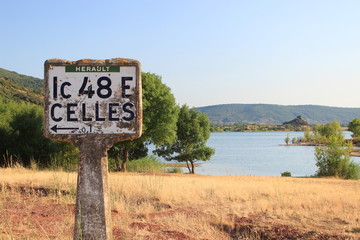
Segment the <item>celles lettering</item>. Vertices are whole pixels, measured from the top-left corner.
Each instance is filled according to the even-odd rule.
[[[90,122],[97,121],[95,122],[112,121],[132,121],[135,117],[134,103],[129,102],[122,104],[118,102],[114,103],[107,103],[105,107],[102,107],[99,103],[95,103],[95,105],[90,106],[90,109],[94,109],[95,116],[88,115],[89,109],[86,103],[80,103],[82,104],[74,103],[68,103],[64,105],[57,103],[53,104],[50,109],[50,114],[52,121],[59,122],[63,120],[70,122],[78,122],[76,121]],[[66,112],[66,119],[56,114],[60,109],[64,109]]]

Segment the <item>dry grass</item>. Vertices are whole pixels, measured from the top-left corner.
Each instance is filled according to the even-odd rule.
[[[335,179],[305,179],[270,177],[225,177],[203,176],[166,176],[112,175],[112,188],[115,195],[115,207],[120,211],[127,211],[146,214],[156,211],[153,204],[133,204],[140,199],[157,199],[161,203],[165,203],[176,208],[191,208],[206,214],[192,220],[199,221],[203,217],[207,219],[210,215],[213,221],[227,221],[227,216],[233,215],[247,217],[264,213],[265,220],[294,226],[312,231],[326,231],[336,233],[348,233],[360,228],[360,181],[347,181]],[[191,228],[199,223],[190,223],[185,223]],[[178,221],[180,225],[174,228],[183,228],[183,221]]]
[[[237,239],[234,234],[229,234],[230,230],[235,228],[235,219],[249,219],[251,223],[264,228],[270,225],[285,225],[297,229],[301,232],[308,232],[345,235],[352,239],[360,239],[360,181],[332,179],[292,178],[270,177],[233,177],[207,176],[180,174],[169,174],[157,175],[112,173],[110,177],[111,197],[113,216],[114,235],[122,239]],[[0,210],[1,216],[0,231],[0,239],[71,239],[72,233],[74,198],[74,194],[76,183],[76,174],[72,173],[44,171],[33,171],[22,169],[0,169],[0,184],[2,191]],[[44,197],[20,194],[20,189],[6,187],[6,186],[26,185],[35,188],[40,186],[54,190],[53,194]],[[33,217],[39,211],[44,215],[48,214],[48,220],[56,222],[56,231],[41,223],[41,219]],[[26,221],[20,221],[9,211],[11,204],[19,206]],[[55,209],[63,218],[51,218],[52,214],[46,212],[47,206]],[[71,195],[59,196],[59,189],[64,190]],[[251,239],[261,239],[253,234]],[[59,206],[67,206],[65,210]],[[15,220],[17,225],[13,226]]]

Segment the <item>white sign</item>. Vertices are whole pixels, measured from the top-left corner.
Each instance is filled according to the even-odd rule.
[[[46,73],[47,86],[46,119],[45,123],[46,131],[51,135],[94,134],[107,134],[130,135],[137,134],[138,130],[138,120],[140,117],[138,111],[140,98],[138,88],[138,75],[139,68],[135,66],[107,65],[101,64],[98,65],[94,64],[82,66],[78,64],[73,65],[69,64],[64,66],[48,64],[47,75]]]

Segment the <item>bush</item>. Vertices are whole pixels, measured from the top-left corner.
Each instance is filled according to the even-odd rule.
[[[327,144],[329,140],[331,145],[331,141],[336,141],[343,142],[344,138],[342,130],[340,123],[335,120],[331,123],[330,123],[323,125],[319,125],[317,124],[314,129],[314,136],[315,142],[319,143],[323,143]]]
[[[165,165],[158,160],[155,156],[152,156],[148,157],[142,158],[135,160],[129,161],[127,164],[127,171],[129,172],[148,173],[159,173],[164,172],[164,167]]]
[[[282,172],[281,175],[283,177],[291,177],[291,172],[287,171],[286,172]]]
[[[358,118],[356,118],[350,122],[348,127],[349,128],[347,129],[353,133],[352,136],[354,138],[359,138],[360,136],[360,119]]]
[[[318,167],[317,176],[330,176],[337,177],[345,179],[360,179],[360,165],[353,162],[350,158],[350,153],[352,148],[352,144],[339,141],[336,137],[334,138],[329,138],[325,146],[317,146],[315,149],[316,166]]]
[[[77,171],[78,165],[78,160],[79,156],[78,149],[73,146],[72,144],[68,143],[63,143],[64,145],[63,149],[60,151],[56,153],[51,157],[51,161],[49,165],[50,168],[55,170],[59,170],[60,169],[66,171]]]
[[[5,101],[0,98],[0,157],[0,166],[6,167],[12,164],[11,162],[7,162],[9,159],[2,157],[5,156],[12,156],[13,161],[16,157],[17,163],[25,167],[31,167],[35,165],[40,168],[45,168],[50,166],[52,161],[51,156],[56,154],[61,151],[64,151],[64,143],[46,139],[43,134],[43,123],[44,117],[43,108],[39,106],[26,103]]]
[[[181,168],[177,167],[171,167],[173,168],[169,168],[165,171],[168,173],[178,173],[176,174],[180,173],[183,173],[183,170]]]
[[[287,136],[284,140],[287,146],[289,144],[290,138],[289,134],[287,134]]]
[[[345,179],[360,179],[360,165],[353,162],[352,163],[351,161],[347,167],[346,176],[345,174]]]

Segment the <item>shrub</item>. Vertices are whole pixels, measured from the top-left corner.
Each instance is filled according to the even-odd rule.
[[[308,142],[310,142],[314,140],[313,137],[310,132],[310,128],[308,127],[307,127],[304,132],[304,136],[303,141]]]
[[[25,167],[34,167],[35,165],[40,168],[50,167],[51,161],[51,156],[54,155],[60,151],[65,151],[63,148],[64,144],[60,142],[55,141],[45,138],[43,134],[43,122],[44,116],[43,109],[39,106],[26,103],[5,101],[0,98],[0,157],[0,166],[9,167],[13,164],[16,157],[16,163]],[[12,156],[12,158],[8,158],[5,156]]]
[[[173,168],[168,168],[166,171],[166,172],[171,173],[183,173],[183,170],[181,168],[177,167],[171,167]]]
[[[50,168],[55,170],[59,170],[60,169],[66,171],[77,171],[79,154],[77,148],[73,147],[73,145],[69,143],[64,143],[63,142],[64,146],[61,151],[58,152],[51,156],[51,161],[49,165]]]
[[[291,177],[291,172],[287,171],[286,172],[282,172],[281,175],[283,177]]]
[[[323,125],[319,125],[317,124],[314,129],[314,138],[317,143],[323,143],[327,144],[329,140],[331,145],[331,141],[336,141],[343,142],[344,138],[342,130],[340,123],[335,120],[331,123],[330,123]]]
[[[290,138],[289,134],[287,134],[287,136],[284,140],[287,146],[289,144]]]
[[[346,179],[360,179],[360,165],[353,162],[350,158],[350,154],[352,147],[351,142],[347,143],[340,141],[335,137],[331,139],[331,136],[325,146],[317,146],[315,149],[316,166],[318,167],[317,176],[332,176],[341,178]]]
[[[356,118],[350,122],[348,127],[349,128],[347,129],[353,133],[352,136],[354,138],[359,138],[360,136],[360,119],[358,118]]]
[[[127,171],[130,172],[149,173],[159,173],[164,172],[164,167],[165,165],[158,160],[155,156],[149,156],[151,157],[146,157],[135,160],[129,161],[127,164]]]

